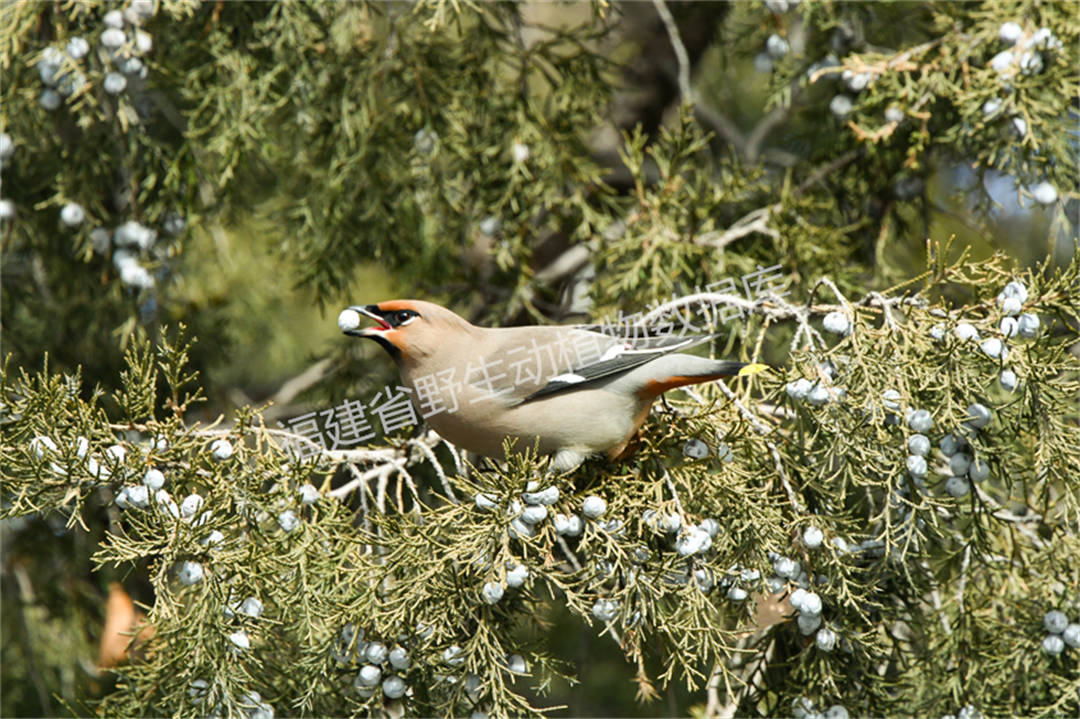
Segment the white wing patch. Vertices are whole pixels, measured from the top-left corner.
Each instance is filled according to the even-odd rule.
[[[605,361],[613,359],[621,354],[625,351],[631,349],[631,344],[629,342],[622,344],[614,344],[604,352],[599,361]]]
[[[586,378],[580,375],[572,373],[565,373],[550,378],[548,382],[561,382],[569,384],[582,382],[586,380]]]

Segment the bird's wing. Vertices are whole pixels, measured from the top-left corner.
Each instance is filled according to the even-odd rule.
[[[570,391],[602,379],[626,373],[659,357],[704,343],[712,339],[714,335],[667,335],[632,338],[623,338],[571,327],[522,327],[487,330],[485,340],[476,350],[476,355],[484,355],[494,368],[496,360],[500,377],[494,388],[509,405],[518,404],[565,391]],[[470,384],[480,387],[475,370],[470,375]],[[490,374],[480,379],[490,383]]]
[[[605,354],[598,360],[549,378],[546,384],[524,398],[524,402],[558,393],[575,389],[595,381],[623,374],[663,356],[704,343],[712,339],[713,335],[692,335],[676,336],[669,335],[629,340],[616,339]]]

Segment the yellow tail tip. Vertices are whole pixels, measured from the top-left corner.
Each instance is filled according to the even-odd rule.
[[[769,365],[760,363],[753,363],[747,365],[740,369],[737,376],[750,376],[769,369]]]

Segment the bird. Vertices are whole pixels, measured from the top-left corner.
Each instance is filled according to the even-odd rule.
[[[592,456],[622,459],[656,399],[670,389],[728,377],[755,374],[769,365],[716,360],[685,354],[680,351],[709,341],[714,335],[647,335],[628,337],[606,334],[593,328],[566,325],[499,327],[477,327],[444,306],[422,300],[400,299],[348,307],[339,314],[338,325],[346,335],[373,340],[386,350],[395,363],[414,407],[438,435],[460,448],[486,457],[505,458],[506,446],[514,452],[535,448],[551,458],[550,470],[560,473],[572,471]],[[375,323],[361,328],[363,317]]]

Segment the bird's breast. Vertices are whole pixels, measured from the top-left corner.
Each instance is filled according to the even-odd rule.
[[[487,456],[502,457],[504,440],[513,438],[517,449],[538,447],[541,454],[550,454],[567,448],[587,454],[607,452],[625,443],[636,430],[636,421],[649,404],[632,395],[625,395],[597,388],[585,388],[522,403],[471,385],[443,388],[434,394],[421,385],[412,385],[412,398],[417,410],[440,436],[467,450]]]

